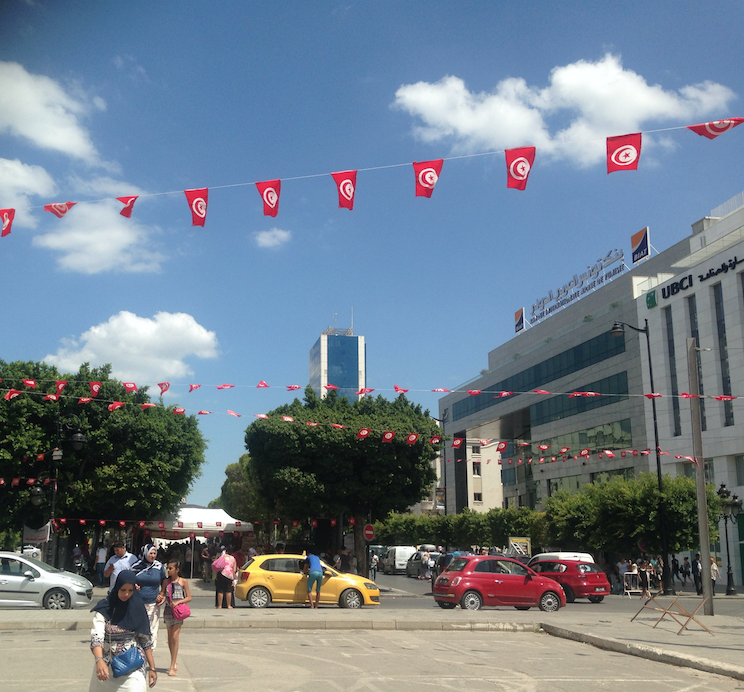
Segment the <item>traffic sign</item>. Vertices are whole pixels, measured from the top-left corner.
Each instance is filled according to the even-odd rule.
[[[375,536],[375,530],[373,525],[367,524],[364,528],[364,536],[367,541],[373,540]]]

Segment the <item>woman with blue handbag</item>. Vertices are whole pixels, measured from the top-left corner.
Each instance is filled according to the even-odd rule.
[[[148,684],[152,688],[157,682],[148,615],[141,597],[135,587],[136,575],[129,569],[118,574],[114,587],[106,598],[101,600],[91,611],[95,613],[91,633],[91,649],[95,659],[95,666],[89,692],[100,690],[125,690],[129,692],[145,692]]]

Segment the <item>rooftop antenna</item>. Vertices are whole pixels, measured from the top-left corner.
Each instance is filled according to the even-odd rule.
[[[353,320],[353,306],[351,309],[351,331],[353,335],[353,325],[354,327]]]
[[[337,312],[334,312],[334,331],[337,327]]]

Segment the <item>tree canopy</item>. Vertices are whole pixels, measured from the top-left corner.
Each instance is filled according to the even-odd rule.
[[[85,363],[77,373],[61,375],[54,367],[42,362],[0,362],[0,376],[4,390],[11,387],[27,392],[9,401],[0,400],[0,474],[6,481],[1,501],[9,511],[0,513],[0,528],[17,528],[29,504],[28,491],[9,487],[10,477],[50,479],[54,471],[51,450],[59,446],[63,457],[56,463],[58,482],[56,517],[118,520],[149,519],[161,513],[172,511],[187,493],[204,460],[205,443],[194,416],[173,415],[173,407],[156,406],[142,411],[141,404],[150,402],[146,388],[128,394],[121,383],[110,378],[111,366],[92,369]],[[83,450],[74,451],[68,441],[69,432],[78,427],[88,440]],[[55,380],[69,381],[59,401],[44,401],[43,393],[55,393]],[[89,404],[78,404],[79,397],[91,397],[89,381],[102,382],[99,394]],[[125,406],[110,413],[105,402],[113,400],[127,402]],[[32,391],[22,384],[23,379],[36,379],[37,386]]]

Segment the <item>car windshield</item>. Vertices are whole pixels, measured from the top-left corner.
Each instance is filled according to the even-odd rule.
[[[63,571],[39,560],[31,557],[27,555],[23,555],[23,559],[38,568],[44,571],[54,573]]]

